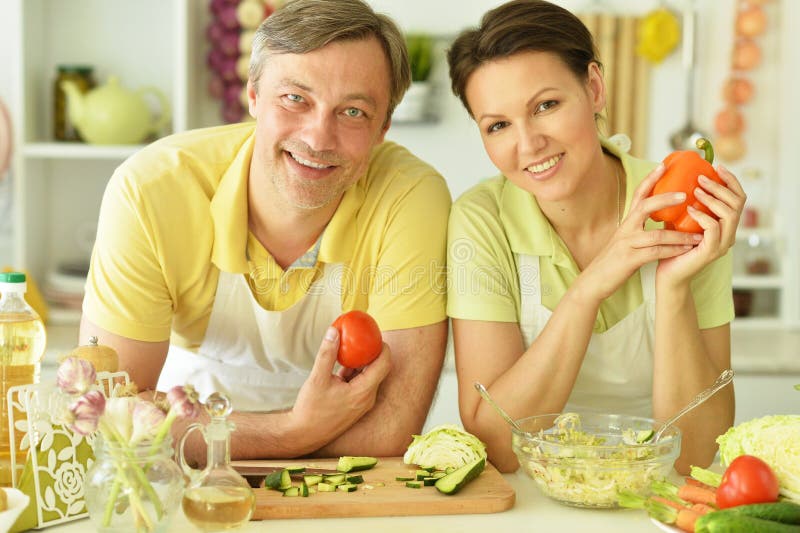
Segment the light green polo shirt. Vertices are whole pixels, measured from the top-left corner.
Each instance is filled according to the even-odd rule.
[[[448,234],[448,315],[453,318],[488,321],[519,322],[521,314],[520,287],[516,254],[539,255],[542,304],[552,311],[580,272],[567,247],[541,211],[533,195],[515,185],[502,175],[481,183],[464,193],[454,204],[451,211]],[[733,318],[731,251],[708,266],[690,282],[701,329],[710,328],[730,322]],[[594,327],[594,332],[604,332],[640,306],[643,300],[640,276],[638,270],[612,295],[601,303]],[[626,175],[626,190],[625,213],[629,210],[633,191],[656,165],[620,152],[616,146],[603,139],[602,143],[605,149],[621,159]],[[663,225],[648,219],[645,227],[656,228]]]

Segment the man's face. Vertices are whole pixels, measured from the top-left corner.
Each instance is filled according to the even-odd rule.
[[[375,37],[361,40],[339,41],[305,54],[273,54],[266,62],[256,91],[251,82],[248,87],[250,114],[257,119],[256,135],[251,178],[268,180],[267,189],[273,188],[287,206],[310,210],[321,208],[339,200],[343,192],[366,173],[371,149],[382,141],[388,126],[386,119],[389,102],[389,63],[380,44]]]

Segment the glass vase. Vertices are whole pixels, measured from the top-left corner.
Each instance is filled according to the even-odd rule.
[[[184,488],[184,480],[181,470],[173,459],[173,451],[169,437],[157,446],[147,443],[131,446],[108,441],[99,436],[95,442],[95,461],[86,474],[85,501],[90,518],[99,532],[120,533],[130,532],[143,533],[167,532],[170,521],[181,501]]]

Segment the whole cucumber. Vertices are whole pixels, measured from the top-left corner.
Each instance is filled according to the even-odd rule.
[[[727,510],[711,512],[698,518],[695,524],[695,533],[800,533],[800,525],[786,524],[745,515],[741,514],[728,513]]]
[[[787,501],[782,502],[755,504],[737,506],[726,509],[724,512],[729,512],[733,514],[739,514],[787,524],[795,524],[800,525],[800,505]]]

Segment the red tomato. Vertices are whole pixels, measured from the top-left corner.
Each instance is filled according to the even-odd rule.
[[[338,329],[340,336],[340,344],[337,359],[342,366],[349,368],[360,368],[372,362],[382,352],[382,339],[381,332],[376,321],[368,314],[357,309],[343,314],[334,321],[333,326]]]
[[[718,507],[727,508],[747,504],[776,502],[778,498],[779,490],[779,483],[773,471],[767,463],[757,457],[749,455],[742,455],[733,460],[723,475],[721,483],[716,493]]]

